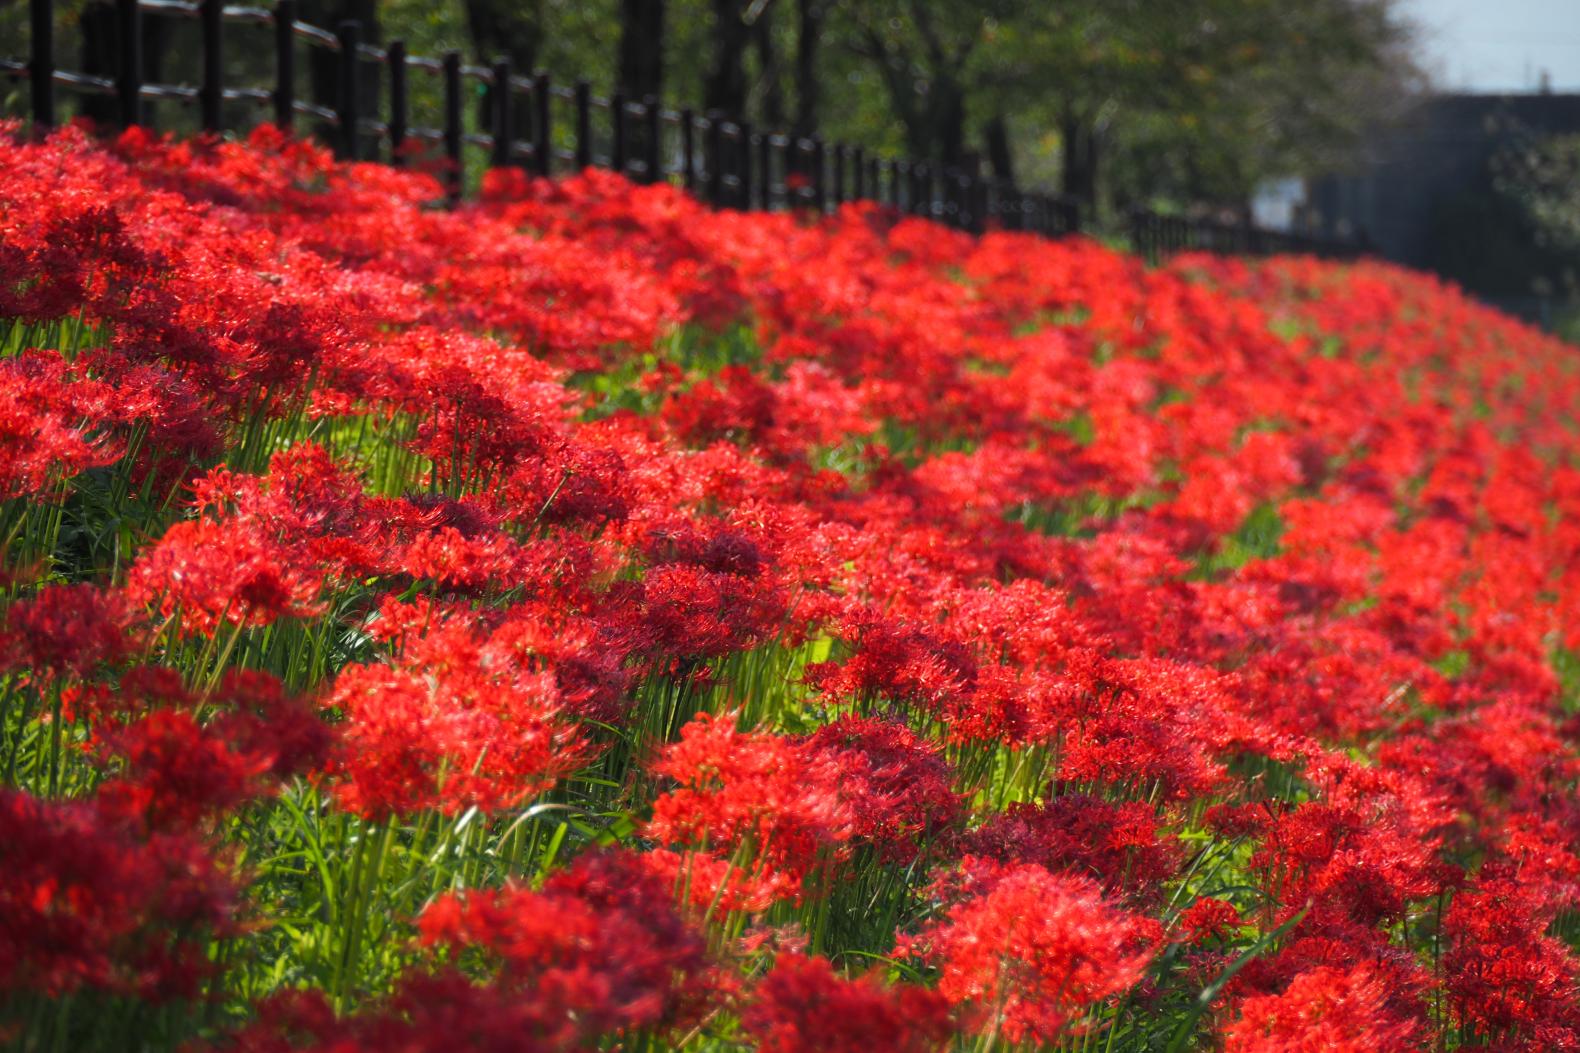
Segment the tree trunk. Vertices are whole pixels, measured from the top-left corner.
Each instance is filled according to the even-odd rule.
[[[488,64],[501,57],[507,58],[517,73],[530,73],[537,65],[543,33],[543,13],[542,0],[465,0],[464,6],[468,30],[478,62]]]
[[[797,112],[794,130],[797,136],[809,136],[816,133],[820,124],[821,86],[817,68],[817,58],[826,16],[825,0],[798,0],[796,63]]]
[[[84,7],[80,16],[82,43],[80,68],[86,74],[114,79],[120,74],[119,17],[115,4],[106,0],[96,0]],[[165,83],[172,19],[142,16],[142,79],[144,83]],[[110,126],[120,121],[119,103],[115,97],[96,94],[81,95],[80,113],[102,126]],[[145,101],[140,105],[145,120],[150,118],[149,103]]]
[[[380,34],[375,0],[310,0],[297,6],[300,20],[335,33],[343,20],[355,20],[359,23],[361,40],[365,43],[377,43]],[[298,47],[298,56],[304,53],[308,70],[311,102],[331,110],[337,110],[339,105],[339,54],[318,46]],[[364,114],[374,112],[378,97],[379,71],[368,62],[360,66],[358,88]],[[325,141],[333,142],[338,134],[334,127],[322,123],[314,127],[314,134]]]
[[[543,0],[463,0],[468,30],[478,64],[489,65],[501,58],[508,59],[514,75],[531,74],[537,66],[543,34]],[[481,95],[478,106],[477,121],[480,128],[488,132],[492,126],[493,96],[490,88]],[[523,125],[523,115],[514,114],[510,134],[518,138]]]
[[[621,0],[620,64],[618,74],[620,89],[629,99],[640,100],[648,96],[662,98],[663,54],[665,23],[665,0]]]
[[[927,106],[928,122],[932,132],[928,151],[923,155],[936,159],[945,171],[960,168],[964,158],[965,97],[963,88],[953,76],[942,76],[934,79],[929,93]]]
[[[707,111],[716,111],[732,119],[741,119],[747,91],[743,54],[750,43],[751,33],[743,18],[744,0],[713,0],[715,22],[713,30],[713,51],[711,65],[704,83],[704,106]]]
[[[1015,181],[1012,149],[1005,116],[1002,112],[998,112],[985,124],[983,132],[987,159],[995,178],[1013,186]]]
[[[952,72],[934,76],[925,95],[917,93],[908,63],[883,64],[884,82],[894,112],[902,123],[908,150],[912,157],[935,164],[945,169],[959,168],[965,155],[965,92]]]
[[[1063,192],[1090,208],[1096,205],[1099,154],[1097,133],[1091,121],[1069,112],[1062,121],[1063,154]]]
[[[764,87],[761,112],[762,122],[767,129],[774,130],[784,129],[786,122],[786,108],[780,59],[773,42],[771,11],[769,7],[754,23],[752,30]]]
[[[639,103],[651,100],[662,103],[663,49],[665,22],[665,0],[621,0],[621,28],[619,54],[618,85],[627,99]],[[655,144],[649,142],[649,121],[639,119],[628,123],[626,144],[631,157],[644,158],[653,157]],[[650,182],[658,179],[658,172],[647,172]]]

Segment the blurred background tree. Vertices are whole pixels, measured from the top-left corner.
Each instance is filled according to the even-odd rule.
[[[1580,135],[1564,135],[1545,137],[1522,135],[1508,148],[1493,158],[1491,168],[1494,189],[1513,203],[1532,229],[1543,247],[1570,260],[1571,266],[1580,261]],[[1570,274],[1571,283],[1576,281],[1576,275]]]
[[[1421,79],[1410,57],[1410,33],[1391,0],[784,0],[299,0],[300,17],[331,28],[343,17],[362,21],[365,40],[405,39],[414,54],[460,49],[475,63],[506,57],[518,73],[546,67],[560,83],[586,78],[603,92],[617,87],[633,100],[655,94],[666,101],[953,165],[981,165],[1004,177],[1061,189],[1105,210],[1141,203],[1172,209],[1203,203],[1240,211],[1263,178],[1304,174],[1343,155],[1383,101],[1407,98]],[[111,72],[115,57],[98,30],[114,14],[109,0],[64,0],[61,18],[90,30],[80,61],[90,72]],[[149,52],[150,72],[170,81],[195,77],[197,49],[179,24]],[[267,81],[268,48],[234,49],[237,81]],[[0,0],[0,39],[25,41],[26,4]],[[327,104],[334,80],[327,67],[312,74],[312,92]],[[413,80],[419,107],[436,88]],[[84,35],[59,32],[62,43]]]
[[[1505,121],[1501,145],[1486,157],[1478,174],[1454,194],[1438,202],[1433,212],[1431,253],[1435,270],[1465,287],[1580,340],[1580,135],[1540,135],[1514,121]]]

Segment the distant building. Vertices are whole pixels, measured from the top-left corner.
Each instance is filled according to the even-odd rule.
[[[1479,296],[1524,313],[1542,314],[1547,306],[1535,302],[1562,292],[1557,287],[1543,294],[1541,275],[1552,266],[1533,245],[1526,253],[1498,217],[1489,162],[1501,151],[1522,141],[1580,133],[1580,94],[1523,93],[1519,94],[1441,94],[1424,98],[1396,123],[1372,135],[1354,168],[1307,181],[1303,202],[1293,208],[1293,227],[1325,233],[1365,237],[1379,256],[1454,279]],[[1531,267],[1508,265],[1511,258]]]
[[[1489,158],[1519,130],[1536,135],[1580,134],[1580,94],[1443,94],[1426,98],[1397,124],[1374,136],[1365,148],[1362,164],[1354,172],[1329,175],[1309,182],[1307,193],[1307,221],[1330,233],[1365,232],[1382,256],[1416,267],[1433,269],[1434,248],[1439,239],[1433,229],[1435,217],[1458,195],[1475,189],[1483,178]]]

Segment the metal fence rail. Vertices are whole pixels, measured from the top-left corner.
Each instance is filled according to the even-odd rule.
[[[115,73],[107,77],[57,68],[53,0],[30,0],[31,43],[28,58],[0,58],[0,75],[29,82],[33,124],[45,128],[57,123],[57,90],[111,97],[119,124],[158,127],[159,102],[196,103],[203,131],[224,131],[226,102],[251,102],[283,129],[292,129],[300,116],[317,122],[341,158],[403,164],[416,153],[438,148],[450,197],[458,201],[463,190],[466,145],[481,147],[493,166],[518,166],[541,177],[592,166],[610,168],[640,183],[674,182],[717,207],[766,210],[796,207],[825,212],[849,200],[872,200],[974,233],[997,227],[1059,237],[1080,232],[1084,220],[1077,200],[1023,189],[1005,180],[913,159],[879,157],[861,147],[759,128],[718,113],[666,108],[659,99],[595,95],[586,80],[560,87],[544,70],[521,76],[504,59],[487,66],[468,65],[457,50],[436,58],[409,54],[400,39],[381,47],[364,42],[358,22],[342,21],[333,31],[297,20],[295,0],[279,0],[267,7],[208,0],[115,0]],[[1185,249],[1252,254],[1293,251],[1335,256],[1355,255],[1356,245],[1136,211],[1129,232],[1136,249],[1154,261]],[[149,18],[192,20],[200,25],[201,65],[197,84],[145,83],[143,57]],[[233,23],[272,27],[275,78],[269,87],[225,84],[226,28]],[[334,106],[296,98],[299,51],[306,46],[334,55]],[[443,100],[434,125],[412,123],[409,77],[414,73],[438,78]],[[487,112],[480,133],[466,132],[462,100],[469,86],[485,85]],[[380,98],[365,97],[365,67],[377,67]],[[572,146],[555,148],[554,129],[568,129]],[[595,148],[596,131],[607,135],[607,152]]]

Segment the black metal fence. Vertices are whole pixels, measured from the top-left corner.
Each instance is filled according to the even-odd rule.
[[[1293,232],[1269,230],[1246,223],[1225,222],[1208,218],[1165,215],[1142,208],[1130,211],[1128,234],[1134,250],[1154,263],[1185,250],[1233,255],[1262,256],[1280,254],[1303,254],[1342,259],[1356,258],[1368,252],[1366,239],[1338,240]]]
[[[1056,236],[1080,232],[1083,216],[1075,199],[1028,191],[1003,180],[914,160],[881,157],[862,148],[765,129],[723,115],[666,107],[658,99],[595,94],[588,82],[555,85],[546,71],[519,74],[503,59],[487,66],[468,64],[457,50],[436,58],[408,54],[402,40],[378,46],[363,42],[360,24],[345,20],[332,31],[296,19],[295,0],[279,0],[270,7],[230,4],[220,0],[115,0],[113,76],[100,76],[57,67],[54,4],[49,0],[29,0],[31,36],[28,58],[0,59],[0,74],[29,82],[33,123],[44,128],[57,123],[57,91],[105,97],[119,124],[158,127],[164,104],[197,105],[199,127],[215,133],[226,129],[227,104],[245,104],[287,130],[308,119],[343,158],[404,164],[423,155],[440,161],[452,200],[463,193],[467,147],[482,148],[493,166],[520,166],[539,176],[597,165],[642,182],[672,181],[716,206],[746,209],[808,208],[821,212],[850,200],[871,200],[973,232],[996,227]],[[1136,249],[1154,261],[1181,249],[1247,253],[1299,251],[1330,255],[1352,255],[1356,247],[1137,211],[1129,232]],[[201,62],[196,85],[145,81],[144,50],[149,18],[194,20],[200,28]],[[275,77],[268,88],[225,83],[227,29],[242,23],[271,30]],[[306,47],[333,55],[335,82],[333,107],[297,98],[298,63]],[[410,77],[436,77],[441,105],[429,124],[413,120]],[[467,131],[464,94],[480,84],[486,89],[485,131]]]

